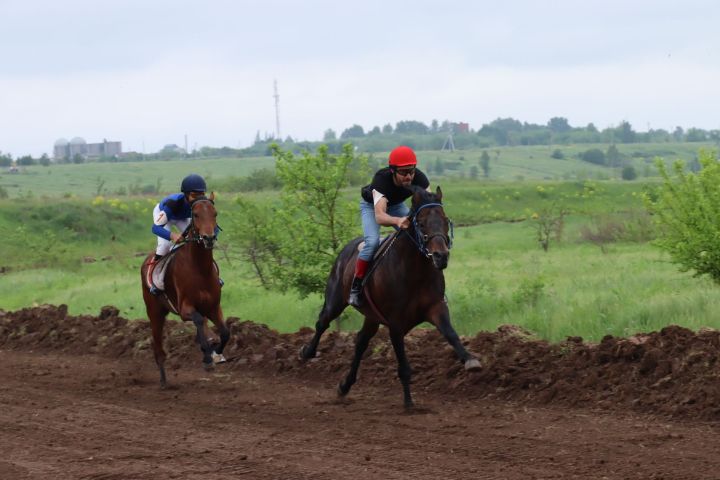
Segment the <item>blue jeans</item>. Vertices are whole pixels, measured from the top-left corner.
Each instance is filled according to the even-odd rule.
[[[361,199],[360,205],[360,209],[364,239],[364,246],[359,254],[359,258],[368,261],[372,260],[372,258],[379,245],[380,235],[380,225],[376,222],[374,204]],[[386,211],[388,215],[395,217],[405,217],[409,215],[410,209],[402,202],[388,206]]]

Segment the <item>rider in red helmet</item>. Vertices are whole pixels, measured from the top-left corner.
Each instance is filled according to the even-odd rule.
[[[413,195],[410,186],[417,186],[427,190],[429,186],[429,181],[426,175],[417,168],[417,159],[415,153],[409,146],[399,146],[390,152],[388,160],[388,167],[383,168],[376,172],[371,183],[362,188],[362,198],[360,205],[364,239],[364,245],[358,256],[348,303],[356,307],[360,306],[360,298],[362,290],[362,282],[370,262],[379,245],[380,235],[380,226],[394,226],[400,229],[407,229],[410,223],[408,218],[409,210],[404,201]]]

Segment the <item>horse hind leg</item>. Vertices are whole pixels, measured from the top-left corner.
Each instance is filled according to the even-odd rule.
[[[161,388],[166,388],[167,384],[165,368],[166,353],[163,347],[163,331],[167,313],[157,312],[147,312],[150,320],[152,333],[152,345],[155,361],[160,373],[160,384]]]
[[[299,354],[300,360],[308,360],[315,357],[321,336],[328,328],[331,322],[339,316],[347,306],[342,294],[342,284],[338,282],[334,284],[333,288],[328,288],[326,292],[324,304],[319,314],[315,327],[315,333],[310,342],[302,347]]]
[[[338,389],[338,394],[341,398],[348,394],[352,386],[357,381],[357,374],[362,357],[368,346],[370,341],[378,331],[379,324],[375,321],[371,320],[366,317],[363,326],[357,335],[354,356],[349,373],[344,381],[340,382]]]

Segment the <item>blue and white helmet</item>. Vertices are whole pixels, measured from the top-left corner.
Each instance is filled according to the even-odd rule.
[[[198,192],[203,193],[207,191],[206,183],[203,177],[197,174],[191,174],[182,179],[181,190],[183,193]]]

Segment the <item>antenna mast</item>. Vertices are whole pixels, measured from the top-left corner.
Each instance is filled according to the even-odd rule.
[[[453,137],[452,128],[450,128],[449,132],[448,130],[448,135],[444,142],[443,147],[442,145],[441,151],[446,151],[454,152],[455,148]]]
[[[277,84],[277,80],[274,80],[274,94],[273,96],[275,100],[275,105],[276,127],[276,138],[279,142],[281,140],[280,127],[279,103],[279,97]]]

